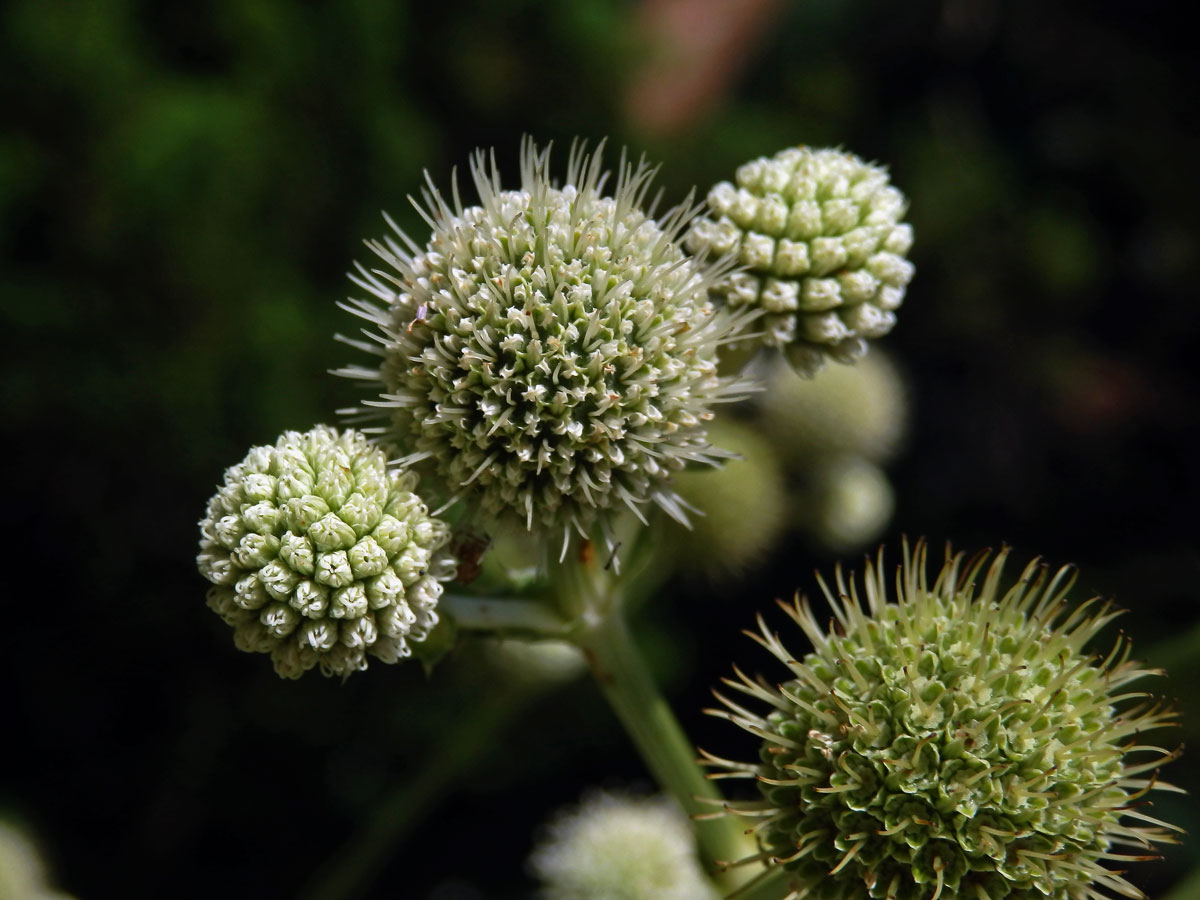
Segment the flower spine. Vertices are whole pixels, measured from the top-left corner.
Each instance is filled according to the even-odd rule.
[[[235,629],[235,644],[244,651],[269,653],[279,675],[293,679],[317,665],[325,675],[345,675],[367,667],[367,654],[389,663],[411,654],[410,642],[422,640],[438,621],[436,607],[444,581],[454,577],[453,561],[441,550],[450,537],[447,525],[431,516],[415,492],[416,475],[389,465],[383,451],[370,445],[362,434],[319,426],[306,433],[285,432],[273,446],[253,447],[242,463],[229,468],[200,525],[199,571],[215,585],[208,592],[208,605]]]
[[[704,263],[684,254],[678,239],[693,210],[679,206],[657,221],[644,206],[653,171],[647,164],[621,163],[612,196],[601,193],[609,179],[599,157],[576,145],[570,156],[566,184],[559,188],[549,179],[549,153],[527,140],[522,147],[520,189],[504,190],[494,164],[478,151],[470,165],[480,204],[464,207],[455,184],[449,201],[430,184],[422,212],[433,233],[423,248],[403,234],[367,243],[386,265],[384,270],[360,268],[352,278],[372,299],[353,300],[345,307],[371,323],[371,342],[349,342],[377,356],[376,367],[348,367],[339,373],[375,384],[379,395],[354,412],[364,421],[377,420],[377,432],[444,488],[448,501],[463,499],[492,520],[515,522],[531,532],[560,536],[564,554],[572,531],[587,537],[598,524],[607,538],[609,517],[625,507],[637,514],[651,501],[682,522],[687,516],[670,478],[688,462],[712,464],[727,454],[709,444],[705,430],[714,404],[738,399],[744,385],[716,373],[717,349],[746,318],[714,309],[707,294],[729,267]]]
[[[716,288],[716,294],[728,306],[763,310],[761,342],[766,346],[781,349],[798,372],[811,376],[829,359],[851,363],[867,352],[866,340],[889,332],[915,269],[905,258],[914,237],[910,226],[901,222],[907,203],[883,170],[841,150],[798,147],[744,164],[736,171],[736,184],[721,181],[708,194],[709,215],[697,217],[685,238],[688,250],[706,258],[734,254],[745,269],[727,276]]]
[[[1095,599],[1071,610],[1065,599],[1075,577],[1068,569],[1052,574],[1035,559],[1007,592],[999,586],[1007,550],[995,557],[950,555],[934,583],[927,582],[924,544],[918,544],[896,575],[897,602],[889,602],[883,562],[867,565],[862,587],[838,573],[835,590],[820,582],[835,618],[826,632],[804,600],[783,608],[813,644],[813,652],[797,657],[759,620],[760,632],[752,636],[790,670],[790,679],[778,685],[739,672],[726,685],[768,706],[760,715],[719,694],[725,709],[713,710],[762,740],[758,761],[746,764],[705,755],[722,777],[755,779],[761,799],[729,804],[728,810],[754,819],[763,863],[791,874],[790,900],[1089,900],[1145,896],[1109,865],[1145,859],[1153,843],[1170,840],[1170,826],[1145,813],[1143,797],[1153,789],[1170,787],[1157,781],[1156,768],[1178,755],[1145,743],[1141,733],[1172,721],[1172,712],[1127,685],[1153,672],[1132,661],[1124,638],[1105,656],[1093,656],[1083,646],[1119,613]]]

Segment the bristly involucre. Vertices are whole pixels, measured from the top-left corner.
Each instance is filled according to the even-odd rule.
[[[1157,781],[1156,768],[1178,755],[1146,743],[1140,735],[1174,718],[1161,704],[1126,685],[1154,672],[1129,659],[1129,644],[1121,637],[1108,655],[1091,655],[1084,645],[1119,613],[1095,599],[1071,610],[1065,599],[1075,575],[1064,568],[1053,575],[1035,559],[1007,592],[1000,585],[1006,550],[988,565],[986,552],[969,561],[951,553],[933,585],[926,579],[924,546],[920,543],[896,575],[897,602],[889,602],[882,558],[867,567],[862,589],[838,573],[835,592],[821,582],[835,617],[827,633],[804,601],[784,608],[813,644],[813,652],[797,657],[759,620],[758,641],[791,671],[790,680],[777,685],[736,672],[725,684],[769,706],[761,715],[717,694],[727,708],[715,711],[763,741],[757,763],[707,758],[724,776],[756,779],[762,799],[728,805],[734,813],[754,817],[763,863],[784,867],[792,878],[790,900],[1087,900],[1145,896],[1109,865],[1148,858],[1153,842],[1170,841],[1170,826],[1145,813],[1143,795],[1169,786]]]
[[[463,206],[455,184],[448,201],[430,184],[423,214],[433,233],[423,248],[402,233],[368,244],[390,270],[360,270],[352,279],[374,299],[354,300],[346,307],[374,325],[371,342],[349,342],[380,357],[377,368],[349,367],[339,373],[377,383],[380,395],[355,412],[361,421],[384,420],[376,430],[414,465],[436,477],[450,499],[464,499],[484,515],[562,537],[564,553],[570,533],[587,534],[623,507],[636,511],[651,501],[682,521],[687,515],[669,480],[686,462],[712,463],[726,454],[708,444],[705,428],[715,403],[736,399],[744,385],[716,373],[717,348],[746,319],[713,309],[707,292],[729,265],[701,263],[683,252],[678,238],[693,210],[682,205],[656,221],[645,201],[653,171],[647,164],[621,163],[612,196],[602,194],[608,177],[598,153],[589,155],[577,144],[570,155],[566,185],[554,186],[548,173],[549,153],[528,140],[522,145],[520,189],[503,190],[495,164],[478,151],[470,166],[480,205]]]
[[[708,194],[709,215],[695,218],[685,240],[690,250],[702,256],[735,253],[745,269],[726,277],[715,293],[729,306],[762,309],[761,343],[781,350],[799,373],[812,375],[829,359],[850,363],[866,353],[866,340],[889,332],[915,269],[905,258],[914,237],[910,226],[901,222],[907,206],[902,193],[890,184],[886,171],[842,150],[797,147],[747,163],[737,169],[736,184],[719,182]]]
[[[212,583],[207,604],[235,629],[235,642],[241,650],[269,653],[280,676],[295,678],[316,665],[327,675],[345,675],[367,667],[367,654],[389,663],[412,654],[409,642],[423,640],[439,619],[435,610],[445,582],[454,576],[454,562],[443,549],[449,538],[449,526],[431,516],[415,490],[416,475],[388,465],[384,452],[370,445],[362,434],[319,426],[306,433],[285,432],[274,446],[253,447],[242,463],[229,468],[201,523],[199,570]]]

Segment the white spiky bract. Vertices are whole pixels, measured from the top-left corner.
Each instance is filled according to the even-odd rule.
[[[363,421],[384,420],[375,431],[444,487],[449,500],[465,499],[482,515],[560,537],[564,554],[571,532],[587,536],[597,523],[608,537],[608,517],[626,507],[638,514],[651,501],[684,522],[686,513],[669,481],[687,462],[712,463],[727,455],[709,445],[704,428],[716,403],[738,399],[745,386],[716,372],[717,348],[748,318],[715,310],[707,291],[729,266],[699,262],[682,251],[678,237],[695,210],[681,205],[656,221],[645,201],[654,171],[644,161],[635,166],[622,159],[612,196],[602,195],[608,179],[599,151],[589,155],[579,143],[571,151],[565,185],[556,187],[549,175],[549,152],[526,140],[521,149],[521,188],[504,191],[494,161],[477,152],[469,167],[480,204],[464,207],[455,184],[449,201],[430,183],[422,213],[433,232],[423,249],[392,225],[397,237],[367,243],[389,270],[360,270],[351,278],[372,298],[353,300],[345,307],[371,323],[370,342],[349,342],[378,356],[377,368],[349,367],[338,373],[376,384],[380,395],[353,412]]]
[[[784,608],[815,649],[800,659],[760,619],[757,640],[790,670],[790,680],[776,686],[738,671],[726,685],[769,706],[762,716],[719,694],[726,709],[712,711],[762,739],[759,761],[748,764],[706,756],[721,776],[756,779],[762,799],[729,804],[728,811],[756,819],[762,862],[792,875],[791,900],[1093,900],[1144,895],[1108,865],[1146,859],[1153,842],[1168,841],[1171,827],[1144,812],[1144,795],[1161,785],[1154,771],[1177,754],[1144,743],[1140,734],[1171,721],[1173,713],[1128,684],[1154,672],[1132,661],[1123,636],[1106,656],[1092,656],[1084,645],[1119,613],[1095,599],[1072,609],[1065,599],[1075,574],[1030,562],[1013,588],[1001,590],[1005,550],[988,565],[986,552],[968,560],[950,553],[934,583],[927,581],[924,544],[918,544],[897,573],[895,602],[889,602],[883,559],[867,565],[862,587],[838,573],[834,590],[820,582],[835,617],[824,630],[805,600]]]
[[[717,293],[729,306],[757,308],[766,312],[760,323],[764,345],[781,349],[798,372],[811,376],[830,358],[851,363],[867,352],[866,340],[889,332],[915,269],[905,258],[914,237],[910,226],[901,222],[907,206],[902,193],[890,184],[886,171],[842,150],[795,147],[745,164],[736,171],[736,184],[719,182],[708,194],[709,215],[697,217],[685,238],[689,250],[704,257],[734,253],[745,269],[730,275],[718,286]]]
[[[687,817],[674,805],[663,797],[643,797],[611,792],[596,792],[586,796],[580,806],[561,812],[550,822],[545,837],[530,857],[530,867],[543,884],[541,895],[546,900],[716,900],[716,892],[701,871]]]
[[[447,524],[433,517],[415,492],[416,474],[388,465],[385,454],[360,433],[319,426],[305,433],[285,432],[273,446],[255,446],[241,463],[226,470],[223,485],[210,501],[201,528],[199,571],[215,585],[208,592],[208,605],[235,629],[235,642],[240,650],[269,653],[279,675],[293,679],[317,665],[325,675],[345,675],[367,667],[367,654],[389,663],[412,654],[409,642],[423,640],[438,620],[436,609],[445,582],[454,576],[454,561],[442,550],[451,536]]]

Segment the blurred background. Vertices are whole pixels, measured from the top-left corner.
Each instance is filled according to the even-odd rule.
[[[435,672],[379,665],[347,682],[278,680],[265,659],[236,652],[227,629],[204,605],[195,525],[224,468],[287,428],[305,429],[355,400],[354,386],[325,374],[355,355],[331,336],[358,326],[334,304],[351,290],[344,273],[383,229],[383,208],[419,237],[422,224],[406,201],[426,170],[442,186],[476,146],[491,146],[512,176],[519,139],[604,138],[660,161],[667,203],[731,176],[737,164],[796,143],[839,145],[886,165],[911,201],[917,275],[886,350],[908,386],[907,438],[887,467],[895,513],[873,543],[915,534],[968,549],[1012,543],[1020,556],[1080,565],[1080,592],[1116,596],[1137,653],[1171,670],[1160,686],[1184,714],[1168,745],[1200,738],[1199,374],[1193,360],[1200,337],[1198,68],[1194,42],[1169,3],[807,0],[575,0],[571,3],[221,0],[171,4],[109,0],[10,0],[0,12],[0,332],[0,420],[6,429],[9,579],[3,598],[0,812],[35,836],[59,887],[75,896],[517,898],[532,890],[523,866],[537,822],[589,786],[645,782],[644,770],[588,679],[497,677],[490,657],[465,646]],[[734,729],[699,712],[731,662],[766,662],[738,631],[775,598],[814,588],[812,572],[864,548],[829,547],[798,526],[758,565],[717,582],[680,577],[642,611],[637,629],[691,736],[715,751],[752,752]],[[1200,859],[1194,839],[1130,875],[1151,896],[1165,895]],[[1194,799],[1163,795],[1154,813],[1200,832]],[[1168,779],[1200,792],[1200,763],[1194,753],[1172,767]]]

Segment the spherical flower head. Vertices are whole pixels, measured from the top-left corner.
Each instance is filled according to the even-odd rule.
[[[853,454],[831,454],[810,460],[807,472],[798,493],[799,499],[795,506],[795,523],[813,542],[828,552],[843,554],[859,549],[875,541],[891,519],[895,504],[895,495],[885,472],[874,463]]]
[[[781,449],[781,454],[793,470],[803,473],[815,456],[849,453],[877,462],[887,462],[903,443],[909,420],[909,400],[904,378],[887,354],[877,349],[853,366],[829,366],[810,378],[799,375],[783,362],[771,367],[766,390],[756,398],[761,428]]]
[[[1006,551],[988,565],[986,553],[969,561],[950,555],[933,585],[926,579],[924,546],[918,545],[897,574],[897,602],[889,602],[882,559],[867,567],[863,588],[838,576],[834,592],[821,581],[835,618],[827,634],[804,601],[785,608],[815,647],[802,658],[788,651],[760,619],[759,642],[790,670],[791,679],[777,686],[739,673],[727,685],[768,705],[763,716],[725,699],[722,714],[763,740],[758,762],[746,764],[710,758],[711,764],[759,782],[761,800],[731,806],[757,818],[763,860],[792,873],[793,899],[847,900],[1102,900],[1113,894],[1136,898],[1144,895],[1105,863],[1145,859],[1152,842],[1168,840],[1170,827],[1143,812],[1143,795],[1162,784],[1144,776],[1175,755],[1145,743],[1140,734],[1172,719],[1171,713],[1125,686],[1151,672],[1130,660],[1124,639],[1106,656],[1092,656],[1083,645],[1118,614],[1095,600],[1071,610],[1064,600],[1074,578],[1067,569],[1052,575],[1035,560],[1007,592],[999,587]]]
[[[425,197],[432,237],[422,249],[397,230],[404,247],[391,238],[369,244],[391,271],[360,269],[356,282],[384,307],[362,300],[347,307],[377,327],[376,345],[358,344],[380,356],[378,369],[351,367],[341,373],[379,383],[381,397],[367,403],[367,412],[383,416],[383,436],[409,454],[405,460],[432,474],[453,499],[463,498],[486,517],[521,524],[526,530],[563,535],[563,553],[570,532],[586,535],[617,511],[654,502],[682,521],[687,517],[671,485],[671,476],[689,462],[712,462],[723,454],[709,446],[705,429],[715,403],[734,399],[743,386],[717,374],[717,348],[740,320],[712,307],[707,292],[723,270],[687,256],[677,241],[691,211],[680,206],[658,221],[643,206],[653,172],[644,162],[636,167],[623,162],[611,197],[602,193],[608,179],[599,157],[573,148],[565,185],[556,187],[548,175],[549,153],[526,141],[522,148],[520,189],[503,190],[494,164],[478,152],[470,167],[480,203],[464,207],[455,188],[449,203],[431,186]]]
[[[438,621],[436,606],[445,582],[454,576],[453,561],[443,550],[450,536],[448,525],[431,516],[415,490],[417,476],[389,463],[383,451],[369,444],[361,433],[319,426],[305,433],[285,432],[273,446],[255,446],[241,463],[226,470],[223,486],[213,495],[201,524],[199,571],[215,585],[208,592],[208,605],[235,629],[235,644],[244,651],[270,653],[277,673],[291,679],[318,665],[325,675],[344,675],[366,668],[368,654],[389,663],[411,654],[410,642],[421,641]]]
[[[913,239],[911,226],[900,222],[907,208],[904,196],[890,184],[886,171],[841,150],[798,147],[747,163],[736,171],[736,184],[721,181],[708,195],[709,214],[694,220],[685,240],[690,251],[711,258],[734,253],[745,269],[728,276],[716,290],[728,306],[761,309],[762,344],[781,349],[799,373],[813,374],[829,359],[850,363],[866,353],[866,340],[889,332],[915,269],[905,258]]]
[[[542,896],[548,900],[715,900],[717,893],[701,871],[687,819],[679,809],[662,797],[645,797],[598,792],[585,797],[579,807],[564,811],[549,823],[547,835],[531,856],[530,867],[543,884]]]

